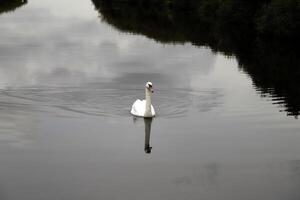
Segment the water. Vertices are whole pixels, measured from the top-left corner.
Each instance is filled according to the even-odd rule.
[[[208,47],[195,46],[189,43],[179,44],[163,44],[144,36],[121,32],[101,20],[91,1],[74,0],[32,0],[13,11],[0,13],[0,135],[0,197],[4,200],[23,199],[27,200],[66,199],[240,199],[300,199],[300,159],[299,152],[300,126],[297,114],[298,100],[290,101],[290,95],[271,85],[262,88],[258,74],[240,68],[236,58],[211,51]],[[132,117],[129,112],[135,99],[144,97],[144,86],[146,81],[152,81],[154,85],[153,103],[158,116],[151,121]]]

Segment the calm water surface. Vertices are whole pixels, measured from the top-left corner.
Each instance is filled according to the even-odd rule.
[[[299,120],[283,111],[280,97],[264,96],[253,84],[251,78],[239,68],[235,58],[212,52],[209,48],[194,46],[190,44],[161,44],[143,36],[119,32],[114,28],[99,19],[99,14],[89,0],[32,0],[14,11],[1,13],[0,18],[0,179],[0,199],[4,200],[105,199],[152,199],[224,199],[263,200],[300,199],[300,125]],[[153,103],[158,115],[154,120],[135,119],[129,113],[131,105],[135,99],[144,97],[144,83],[149,80],[154,83]]]

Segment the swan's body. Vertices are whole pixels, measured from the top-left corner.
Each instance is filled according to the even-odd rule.
[[[139,117],[151,117],[155,116],[155,111],[152,105],[151,104],[150,116],[148,112],[148,115],[144,115],[146,114],[146,100],[143,100],[137,99],[132,106],[131,113],[132,114]]]
[[[155,112],[154,108],[151,103],[151,95],[153,92],[152,84],[151,82],[147,82],[145,91],[146,95],[146,99],[144,100],[137,99],[133,104],[132,106],[131,113],[132,114],[139,117],[144,117],[148,118],[149,117],[153,117],[155,116]]]

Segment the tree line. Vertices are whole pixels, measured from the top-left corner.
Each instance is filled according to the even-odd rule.
[[[27,3],[27,0],[0,0],[0,14],[6,12],[12,11],[21,6]]]
[[[97,4],[106,3],[116,7],[127,4],[129,8],[133,7],[141,9],[156,17],[163,16],[163,17],[178,18],[180,14],[182,19],[190,19],[199,23],[211,30],[213,29],[236,28],[242,29],[245,31],[250,31],[262,37],[281,38],[296,38],[300,30],[300,0],[254,0],[250,1],[244,0],[93,0],[93,2]]]

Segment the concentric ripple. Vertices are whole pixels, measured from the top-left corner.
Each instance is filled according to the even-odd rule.
[[[129,112],[132,104],[137,98],[144,99],[144,89],[113,88],[109,89],[97,88],[70,87],[58,88],[24,88],[12,90],[2,90],[0,93],[0,110],[14,111],[19,113],[22,112],[43,112],[54,113],[55,115],[67,117],[73,117],[77,114],[110,117],[114,118],[119,117],[130,116]],[[218,105],[218,99],[220,95],[218,91],[192,91],[180,89],[170,89],[166,90],[156,90],[153,96],[153,103],[158,114],[157,117],[172,118],[183,117],[191,110],[197,110],[200,112],[206,111]]]

